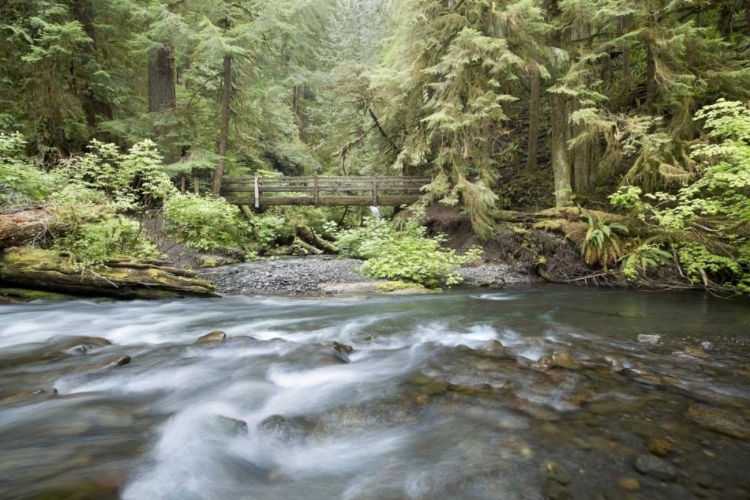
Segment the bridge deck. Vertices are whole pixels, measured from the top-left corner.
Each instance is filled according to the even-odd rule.
[[[431,182],[431,178],[403,177],[326,177],[311,176],[307,177],[271,177],[223,178],[221,194],[229,203],[256,207],[286,205],[309,206],[392,206],[415,203],[421,196],[421,188]]]

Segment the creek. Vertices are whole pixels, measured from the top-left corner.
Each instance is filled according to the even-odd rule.
[[[435,295],[339,299],[243,297],[146,302],[40,302],[0,307],[0,499],[50,498],[177,499],[625,499],[750,498],[750,308],[746,301],[717,299],[699,294],[653,294],[547,285],[535,285],[494,291],[466,290]],[[226,333],[226,341],[194,344],[199,337],[217,329]],[[638,335],[660,335],[660,343],[638,342]]]

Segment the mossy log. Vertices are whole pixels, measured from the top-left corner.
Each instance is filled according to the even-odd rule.
[[[183,297],[219,297],[212,282],[196,279],[196,272],[164,266],[161,262],[124,260],[108,262],[107,267],[99,269],[78,268],[70,263],[67,258],[53,251],[27,247],[14,247],[0,252],[0,286],[46,291],[77,296],[96,297],[110,297],[124,299],[153,299]]]
[[[298,226],[296,229],[296,233],[299,239],[300,239],[322,251],[328,253],[335,254],[339,252],[338,248],[332,243],[324,239],[318,235],[310,228],[306,226]]]
[[[600,211],[578,208],[580,207],[562,207],[560,208],[552,208],[534,212],[527,212],[504,210],[495,210],[492,214],[493,219],[499,222],[532,223],[552,219],[560,219],[575,220],[581,217],[585,212],[596,218],[600,218],[607,223],[619,222],[621,223],[627,219],[625,216]]]
[[[59,224],[57,221],[45,207],[40,205],[29,205],[0,209],[0,250],[10,247],[21,245],[25,243],[42,237],[49,231],[56,228]]]

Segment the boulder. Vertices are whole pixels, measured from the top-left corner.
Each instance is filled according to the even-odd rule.
[[[495,355],[501,355],[505,354],[505,348],[501,342],[497,340],[490,340],[481,347],[482,351]]]
[[[620,478],[617,482],[618,487],[627,491],[636,491],[640,489],[640,485],[636,478],[626,477],[624,478]]]
[[[636,470],[642,474],[651,476],[664,481],[671,481],[677,478],[678,470],[668,462],[652,455],[641,455],[636,459],[635,466]]]
[[[732,412],[702,405],[692,405],[685,414],[685,417],[692,422],[700,426],[721,434],[739,439],[750,440],[750,421],[738,412]]]
[[[246,435],[248,434],[248,427],[247,423],[243,420],[233,418],[220,415],[216,415],[216,421],[222,429],[228,434],[233,436]]]
[[[222,331],[213,331],[209,333],[198,338],[194,345],[201,345],[215,343],[224,342],[227,337],[226,333]]]

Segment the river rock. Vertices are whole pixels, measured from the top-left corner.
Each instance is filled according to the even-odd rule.
[[[650,452],[655,455],[659,457],[663,457],[669,454],[672,449],[672,446],[670,442],[664,439],[654,437],[648,440],[648,447]]]
[[[124,366],[130,363],[132,359],[130,355],[123,355],[125,356],[120,356],[116,358],[111,359],[99,365],[99,370],[106,370]]]
[[[86,354],[94,350],[111,345],[111,342],[104,338],[96,337],[72,337],[63,342],[60,347],[66,354],[81,355]]]
[[[616,372],[620,372],[623,371],[624,367],[621,361],[618,359],[612,356],[605,356],[604,359],[609,365],[611,370]]]
[[[482,351],[496,355],[501,355],[505,353],[505,348],[501,342],[497,340],[490,340],[481,347]]]
[[[562,467],[558,464],[554,462],[546,462],[544,465],[544,470],[546,475],[551,479],[563,485],[569,484],[572,480],[570,474]]]
[[[676,478],[678,472],[676,468],[668,462],[652,455],[641,455],[636,460],[635,467],[640,473],[651,476],[664,481],[671,481]]]
[[[684,415],[689,420],[700,426],[718,433],[739,439],[747,440],[750,439],[750,421],[739,413],[723,410],[702,405],[692,405]]]
[[[702,341],[700,345],[703,350],[708,351],[712,351],[715,349],[714,344],[708,341]]]
[[[209,333],[198,338],[194,345],[200,345],[214,343],[224,342],[227,336],[225,332],[221,331],[213,331]]]
[[[334,341],[327,346],[331,348],[331,353],[333,357],[345,363],[350,363],[349,355],[355,350],[351,346]]]
[[[629,477],[618,479],[617,483],[618,487],[619,487],[627,491],[636,491],[640,489],[640,485],[636,478]]]
[[[683,351],[688,355],[699,358],[706,358],[710,356],[707,352],[700,348],[692,346],[684,346]]]
[[[568,491],[566,487],[559,483],[551,479],[547,479],[544,484],[542,493],[546,499],[553,500],[572,500],[573,498],[572,494]]]
[[[233,418],[220,415],[216,415],[216,420],[221,428],[226,431],[226,433],[233,436],[246,435],[248,434],[248,427],[247,423],[243,420]]]
[[[289,418],[278,415],[273,415],[261,421],[257,426],[257,429],[266,434],[277,438],[283,441],[288,441],[294,439],[304,439],[313,434],[317,434],[323,432],[324,428],[323,422],[319,419],[302,416],[289,417]]]
[[[539,359],[536,363],[532,363],[532,366],[539,369],[547,370],[551,368],[560,368],[575,371],[581,369],[582,365],[579,363],[573,360],[569,353],[554,351],[551,355]]]
[[[638,342],[643,343],[653,344],[657,344],[661,343],[661,336],[652,334],[639,334],[637,337]]]

